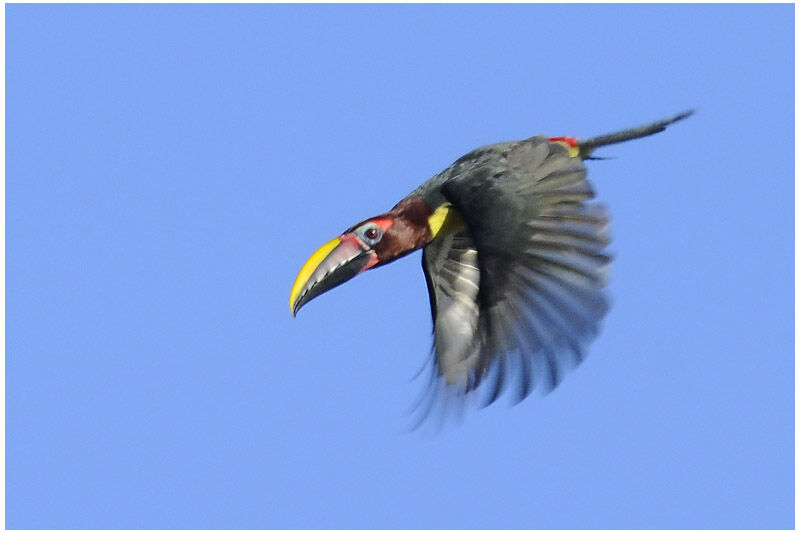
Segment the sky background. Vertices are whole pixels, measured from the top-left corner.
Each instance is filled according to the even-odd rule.
[[[8,528],[792,528],[794,516],[793,301],[794,110],[793,5],[296,6],[286,5],[7,5],[6,10],[6,512]],[[588,162],[590,179],[613,215],[613,307],[586,361],[553,393],[509,407],[509,397],[438,432],[408,432],[407,410],[425,384],[411,379],[429,355],[430,311],[418,254],[354,279],[290,316],[287,300],[296,273],[312,251],[354,223],[389,208],[423,181],[475,146],[539,134],[593,136],[657,119],[694,107],[698,114],[657,136],[601,150],[612,160]]]

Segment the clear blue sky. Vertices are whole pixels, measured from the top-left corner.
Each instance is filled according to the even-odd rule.
[[[16,528],[793,528],[793,123],[793,5],[521,6],[9,5],[6,9],[7,527]],[[590,162],[590,178],[613,215],[613,307],[586,361],[552,394],[509,407],[506,399],[436,434],[406,432],[406,410],[425,384],[410,379],[429,354],[430,311],[418,254],[357,278],[312,302],[293,320],[286,305],[293,278],[309,254],[349,225],[390,207],[425,179],[477,145],[538,134],[591,136],[657,119],[691,107],[699,114],[658,136],[602,150],[612,160]]]

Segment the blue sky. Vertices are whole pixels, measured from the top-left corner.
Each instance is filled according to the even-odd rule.
[[[6,7],[6,514],[8,528],[793,528],[793,123],[793,5],[530,5],[526,6],[10,5]],[[427,178],[476,146],[538,134],[590,136],[654,120],[693,106],[699,114],[655,137],[602,150],[611,160],[590,162],[590,180],[613,214],[613,307],[585,363],[550,395],[476,411],[437,434],[406,432],[408,407],[424,385],[411,379],[429,354],[430,311],[418,254],[355,279],[307,305],[294,320],[287,309],[288,292],[299,268],[314,249],[357,221],[386,210]]]

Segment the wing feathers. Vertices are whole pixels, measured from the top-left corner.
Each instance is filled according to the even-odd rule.
[[[460,174],[443,190],[468,227],[435,240],[424,249],[423,258],[434,317],[434,345],[436,378],[431,382],[436,389],[426,397],[426,409],[439,398],[462,398],[485,382],[484,406],[492,403],[513,384],[515,400],[520,401],[537,388],[546,392],[557,386],[568,371],[584,361],[587,345],[598,332],[599,323],[610,307],[603,293],[610,257],[603,252],[610,241],[606,208],[586,202],[595,196],[580,158],[570,158],[565,147],[537,136],[521,143],[510,143],[504,158],[497,157],[499,149],[481,151],[482,164],[471,173],[463,170],[468,160],[461,158]]]

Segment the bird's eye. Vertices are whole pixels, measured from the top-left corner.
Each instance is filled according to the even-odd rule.
[[[382,232],[380,228],[374,225],[369,225],[363,230],[362,235],[367,244],[373,245],[377,243],[382,237]]]

